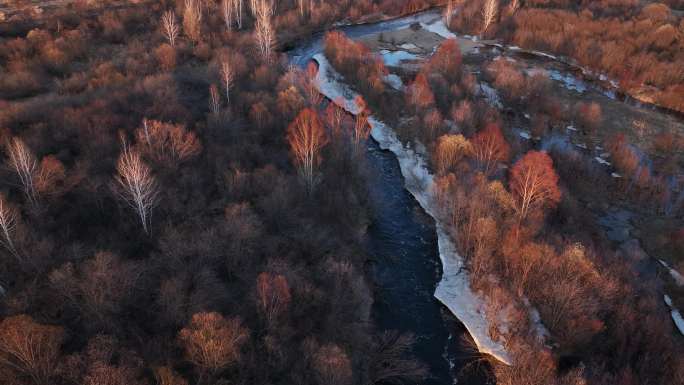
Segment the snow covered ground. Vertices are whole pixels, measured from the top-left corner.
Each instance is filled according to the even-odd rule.
[[[666,304],[671,310],[671,316],[676,326],[682,335],[684,335],[684,319],[681,314],[677,309],[673,307],[673,304],[671,299],[668,295],[664,295],[664,300]]]
[[[424,210],[435,219],[438,238],[438,244],[443,270],[443,275],[434,295],[465,325],[480,351],[489,354],[507,364],[511,363],[510,356],[501,342],[493,340],[489,334],[489,323],[485,315],[486,304],[483,298],[471,290],[468,272],[463,268],[464,262],[439,219],[433,200],[433,176],[429,173],[425,160],[418,152],[404,146],[398,138],[392,128],[371,116],[369,122],[372,128],[371,135],[379,144],[380,148],[391,151],[398,159],[406,188],[415,198]],[[355,93],[344,84],[337,81],[339,77],[322,53],[312,57],[319,63],[319,71],[317,77],[317,85],[322,94],[339,105],[351,114],[359,114],[359,107],[354,104]]]
[[[380,55],[381,53],[385,65],[390,66],[399,66],[400,62],[410,60],[414,60],[418,58],[418,56],[409,52],[404,51],[400,50],[397,51],[381,50]]]

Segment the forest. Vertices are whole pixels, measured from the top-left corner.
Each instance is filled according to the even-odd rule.
[[[563,56],[618,81],[625,93],[670,110],[684,109],[684,5],[678,0],[657,3],[628,0],[577,1],[413,0],[245,0],[73,1],[45,9],[17,0],[2,9],[0,31],[0,383],[11,385],[415,384],[429,379],[428,369],[413,355],[414,336],[375,327],[372,304],[380,299],[368,267],[367,232],[373,221],[366,151],[374,116],[392,125],[407,146],[423,145],[441,221],[465,259],[471,287],[486,298],[491,337],[505,342],[511,365],[484,356],[492,384],[684,384],[684,354],[681,339],[662,300],[662,279],[640,275],[629,249],[614,246],[591,214],[606,199],[644,210],[663,222],[661,236],[641,245],[649,252],[672,256],[667,260],[682,272],[684,249],[684,203],[678,197],[684,163],[684,133],[673,130],[648,131],[643,122],[618,133],[604,129],[611,116],[591,100],[566,107],[553,94],[548,77],[527,74],[503,60],[472,64],[456,39],[445,39],[417,69],[399,71],[406,88],[398,92],[385,81],[389,72],[380,54],[334,29],[336,25],[372,23],[439,7],[450,30]],[[316,64],[300,68],[290,63],[286,52],[316,33],[324,33],[323,53],[348,85],[359,93],[360,114],[351,115],[319,93]],[[575,151],[521,144],[511,128],[528,113],[530,133],[541,138],[572,121],[586,137],[600,138],[620,179],[599,171]],[[497,90],[505,107],[496,109],[478,90],[482,78]],[[684,292],[672,287],[672,301],[684,310]],[[504,316],[507,328],[495,323]]]

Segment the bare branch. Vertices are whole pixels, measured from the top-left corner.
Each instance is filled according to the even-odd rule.
[[[155,178],[152,176],[150,168],[143,162],[142,158],[138,152],[129,148],[124,142],[123,151],[118,160],[116,181],[122,189],[120,196],[134,209],[139,217],[145,232],[149,234],[149,223],[152,209],[157,204],[158,188]]]
[[[38,164],[36,159],[22,139],[14,136],[7,145],[7,150],[10,162],[10,166],[14,169],[19,178],[23,190],[27,198],[32,204],[36,202],[36,194],[35,179],[38,172]]]
[[[177,24],[175,13],[171,10],[164,12],[162,19],[162,30],[164,35],[169,42],[169,43],[173,48],[175,45],[175,41],[179,34],[180,30],[178,23]]]
[[[13,241],[14,234],[16,227],[18,215],[18,211],[9,205],[4,195],[0,193],[0,230],[2,233],[2,237],[0,240],[0,244],[13,254],[18,259],[20,258]]]

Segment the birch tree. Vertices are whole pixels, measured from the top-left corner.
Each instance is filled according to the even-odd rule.
[[[26,145],[23,140],[17,137],[13,137],[7,144],[7,151],[9,158],[10,167],[14,170],[18,177],[23,191],[28,200],[33,204],[36,202],[36,192],[35,179],[39,170],[38,163],[34,155]]]
[[[14,234],[16,229],[18,214],[16,208],[10,206],[4,195],[0,193],[0,231],[2,232],[2,236],[0,239],[0,244],[19,260],[19,256],[14,243]]]
[[[273,9],[273,4],[268,0],[260,0],[256,1],[253,1],[255,9],[254,10],[256,20],[255,27],[255,35],[261,58],[266,62],[270,62],[275,41],[275,34],[272,23]]]
[[[185,0],[183,18],[183,28],[186,35],[193,41],[197,43],[201,38],[201,28],[202,12],[200,0]]]
[[[544,152],[536,151],[530,151],[522,158],[515,163],[511,170],[510,185],[511,191],[515,199],[516,204],[515,206],[519,223],[527,217],[531,210],[536,209],[555,206],[560,200],[561,194],[558,184],[558,177],[553,166],[553,162],[550,156]]]
[[[482,14],[483,22],[482,33],[485,33],[492,24],[494,23],[498,13],[498,6],[499,8],[498,0],[485,0],[483,4]]]
[[[220,97],[219,93],[218,88],[215,84],[212,84],[209,88],[210,96],[209,107],[211,112],[214,117],[218,117],[220,112]]]
[[[232,89],[234,82],[235,72],[233,66],[229,57],[223,59],[221,66],[221,78],[223,87],[225,91],[226,98],[228,105],[230,102],[230,90]]]
[[[307,108],[302,110],[288,128],[287,138],[299,172],[304,180],[308,190],[312,191],[315,184],[315,176],[316,167],[321,163],[321,150],[328,142],[323,126],[316,111]]]
[[[61,345],[64,339],[64,331],[62,327],[40,324],[34,321],[29,315],[18,315],[5,318],[0,323],[0,364],[3,368],[2,372],[6,374],[16,372],[17,379],[23,377],[30,380],[31,384],[46,385],[53,383],[49,380],[55,373],[59,359]],[[6,377],[3,383],[24,383],[22,382],[14,382]]]
[[[447,3],[444,13],[444,20],[447,27],[449,27],[453,18],[453,17],[455,10],[455,0],[448,0]]]
[[[130,148],[124,142],[123,151],[118,160],[117,165],[117,175],[115,179],[119,187],[118,191],[121,198],[134,209],[140,220],[145,233],[149,234],[149,227],[151,212],[157,202],[158,192],[158,188],[156,180],[152,174],[150,169],[144,162],[139,152]]]
[[[493,169],[495,165],[499,162],[508,160],[510,155],[510,147],[503,136],[501,130],[497,124],[491,123],[473,137],[472,142],[475,157],[487,176]]]
[[[175,45],[175,41],[179,34],[180,30],[179,26],[176,20],[176,17],[174,11],[170,10],[164,13],[162,17],[162,30],[164,35],[169,42],[169,43],[173,48]]]

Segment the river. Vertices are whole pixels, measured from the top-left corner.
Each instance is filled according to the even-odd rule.
[[[368,234],[368,248],[373,265],[372,272],[375,285],[379,288],[373,310],[374,321],[379,330],[396,330],[413,333],[417,338],[414,354],[430,368],[431,376],[424,384],[484,384],[492,380],[485,365],[478,365],[482,358],[468,341],[472,339],[466,329],[434,296],[436,288],[442,277],[442,266],[438,249],[438,240],[434,221],[406,189],[400,166],[394,153],[381,149],[376,141],[369,139],[367,155],[370,171],[369,186],[373,218]],[[528,70],[544,69],[555,82],[554,94],[566,101],[587,100],[599,102],[612,118],[620,116],[626,120],[643,119],[650,125],[681,127],[682,123],[677,115],[616,96],[608,81],[593,83],[581,77],[576,68],[550,59],[547,54],[530,55],[515,48],[503,52],[525,65]],[[433,10],[392,20],[369,24],[339,27],[349,38],[358,39],[373,34],[406,28],[415,23],[430,24],[439,18],[439,11]],[[323,52],[323,33],[317,33],[287,52],[291,63],[303,67],[316,55]],[[491,47],[478,54],[491,60],[502,53]],[[587,157],[597,156],[587,150]]]
[[[394,330],[413,334],[416,338],[413,354],[430,368],[430,376],[423,385],[468,384],[476,385],[488,383],[487,365],[483,363],[464,326],[433,295],[442,275],[434,220],[424,212],[416,200],[404,187],[405,183],[397,159],[392,152],[380,149],[378,143],[369,138],[367,156],[369,171],[369,186],[373,220],[368,232],[368,249],[372,262],[372,274],[377,291],[373,311],[374,322],[379,331]],[[416,22],[423,22],[435,19],[436,11],[429,11],[402,18],[371,24],[339,27],[348,37],[357,38],[374,33],[405,28]],[[288,52],[291,63],[303,67],[317,54],[323,51],[323,33],[318,33]]]

